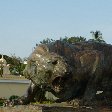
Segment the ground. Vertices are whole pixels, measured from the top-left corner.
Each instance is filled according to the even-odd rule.
[[[111,108],[103,107],[94,108],[90,107],[83,106],[79,107],[74,107],[70,105],[66,105],[65,103],[56,103],[52,104],[35,104],[23,105],[19,105],[12,107],[2,107],[0,108],[0,112],[112,112],[112,109]]]
[[[112,112],[112,110],[107,108],[97,108],[99,109],[88,108],[82,107],[84,108],[79,108],[65,107],[52,106],[52,107],[47,106],[33,105],[27,105],[25,106],[26,105],[22,106],[8,107],[0,108],[0,112]]]

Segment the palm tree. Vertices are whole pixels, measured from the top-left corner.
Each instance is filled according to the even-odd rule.
[[[99,31],[94,31],[96,32],[92,31],[89,33],[92,33],[92,37],[94,38],[89,40],[102,43],[106,43],[103,39],[102,37],[102,33]]]

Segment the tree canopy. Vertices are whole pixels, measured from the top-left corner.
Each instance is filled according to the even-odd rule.
[[[94,31],[96,32],[93,31],[89,32],[92,33],[92,39],[86,40],[86,38],[81,36],[77,36],[69,37],[65,36],[64,38],[60,38],[60,41],[67,42],[71,44],[78,42],[89,41],[95,42],[106,43],[103,39],[102,34],[100,31]],[[42,44],[49,44],[56,41],[57,40],[49,39],[51,38],[47,38],[42,41],[39,42]],[[38,45],[37,43],[36,46]]]
[[[13,55],[10,57],[6,55],[4,55],[4,59],[6,60],[9,65],[10,63],[10,70],[12,74],[16,75],[17,73],[15,72],[18,72],[18,75],[22,75],[23,73],[23,69],[24,71],[25,66],[22,59],[19,57],[15,57],[17,56]],[[1,53],[0,55],[0,59],[2,57]]]
[[[86,41],[86,38],[79,36],[81,37],[77,37],[73,36],[75,37],[72,37],[68,38],[70,37],[60,38],[61,41],[67,42],[72,44],[73,43],[79,42]]]
[[[103,40],[102,33],[99,31],[94,31],[96,32],[92,31],[89,33],[92,33],[92,39],[88,40],[91,41],[93,41],[103,43],[107,43]]]

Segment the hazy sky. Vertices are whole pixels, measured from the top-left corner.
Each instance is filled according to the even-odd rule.
[[[94,31],[99,30],[102,32],[104,40],[108,43],[112,44],[112,0],[0,0],[0,54],[12,55],[14,54],[23,58],[24,57],[28,57],[36,43],[39,43],[39,41],[44,39],[45,38],[50,37],[48,38],[59,39],[60,37],[71,36],[83,36],[88,39],[91,38],[90,30]]]

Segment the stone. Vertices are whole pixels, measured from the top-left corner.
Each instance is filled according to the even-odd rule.
[[[26,98],[29,102],[34,100],[38,101],[40,100],[39,98],[35,98],[35,96],[41,94],[41,100],[42,100],[46,99],[44,98],[46,91],[51,92],[57,99],[53,101],[57,102],[70,101],[76,98],[81,99],[84,105],[93,105],[92,103],[99,101],[103,98],[104,101],[107,105],[112,103],[111,100],[106,100],[112,98],[112,46],[108,44],[95,42],[81,42],[73,44],[71,44],[65,43],[61,41],[57,41],[55,42],[47,45],[41,44],[35,48],[34,52],[30,55],[28,59],[26,69],[25,67],[24,73],[25,77],[32,81],[33,85],[32,87],[32,83],[28,89]],[[99,93],[101,94],[95,94],[99,91],[104,91]]]
[[[9,68],[10,68],[10,64],[7,64],[7,62],[4,58],[2,54],[2,58],[0,60],[0,74],[1,76],[6,75],[10,75],[11,74]]]
[[[4,66],[3,69],[3,75],[11,75],[10,70],[9,71],[10,65],[8,64]]]

